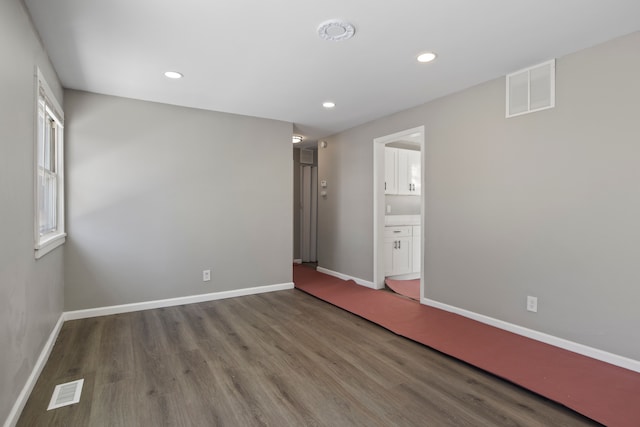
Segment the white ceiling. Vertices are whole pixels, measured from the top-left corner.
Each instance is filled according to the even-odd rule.
[[[308,140],[315,140],[543,61],[576,51],[640,29],[640,0],[632,0],[198,0],[24,0],[62,82],[66,88],[293,122],[296,130]],[[315,31],[322,22],[335,18],[347,20],[356,26],[355,37],[346,41],[333,42],[320,39]],[[430,64],[419,64],[415,59],[418,53],[431,50],[438,53],[438,59]],[[175,81],[163,77],[164,70],[179,70],[185,78]],[[322,109],[321,102],[331,100],[337,104],[333,110]]]

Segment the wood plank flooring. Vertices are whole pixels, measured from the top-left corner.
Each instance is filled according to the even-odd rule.
[[[398,336],[378,326],[297,290],[283,291],[190,305],[65,322],[50,357],[19,420],[18,426],[587,426],[597,424],[561,406],[442,354]],[[85,378],[81,403],[51,411],[46,410],[55,384]]]

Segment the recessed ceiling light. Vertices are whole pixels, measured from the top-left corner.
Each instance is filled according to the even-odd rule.
[[[327,109],[330,109],[335,107],[335,103],[331,101],[325,101],[327,102],[323,102],[322,106]]]
[[[175,71],[168,71],[164,73],[165,77],[172,79],[179,79],[183,77],[183,74],[180,73]]]
[[[347,22],[333,19],[335,20],[324,21],[318,28],[318,34],[322,39],[332,41],[338,41],[345,40],[349,39],[353,37],[355,33],[355,28],[352,24]]]
[[[436,59],[437,55],[435,53],[431,52],[427,52],[420,54],[417,58],[418,62],[425,63],[431,62]]]
[[[303,138],[302,136],[298,135],[293,135],[292,138],[292,142],[295,144],[302,142]]]

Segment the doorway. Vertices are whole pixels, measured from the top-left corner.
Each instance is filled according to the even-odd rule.
[[[300,165],[300,172],[301,202],[300,217],[300,251],[302,263],[313,263],[317,262],[317,199],[318,177],[318,166]]]
[[[425,223],[425,204],[424,204],[426,188],[421,184],[425,181],[424,177],[425,165],[425,155],[424,126],[421,126],[392,134],[375,138],[373,142],[374,148],[373,158],[374,192],[373,212],[374,224],[374,284],[377,289],[385,289],[385,273],[388,262],[385,247],[385,225],[393,218],[387,218],[387,196],[385,192],[385,172],[386,168],[385,153],[385,148],[395,146],[400,147],[404,144],[413,145],[420,151],[419,161],[421,176],[418,184],[421,188],[420,195],[410,197],[419,197],[419,219],[418,236],[412,241],[417,251],[419,245],[419,257],[414,262],[419,263],[420,292],[420,300],[424,300],[424,261]],[[394,213],[389,211],[390,216]]]

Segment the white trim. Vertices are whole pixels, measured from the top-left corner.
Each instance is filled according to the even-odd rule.
[[[59,121],[64,122],[64,112],[53,91],[48,84],[44,76],[39,67],[36,67],[36,73],[37,85],[43,86],[44,91],[48,96],[49,100],[53,105],[55,109],[55,115],[60,117],[56,117]],[[40,94],[36,93],[36,101],[38,98]]]
[[[576,353],[617,366],[640,373],[640,361],[611,353],[551,335],[487,316],[463,309],[426,298],[422,298],[420,303],[469,318],[495,327],[504,330],[538,341]]]
[[[337,272],[320,267],[318,267],[315,269],[319,272],[335,277],[339,278],[343,280],[352,280],[359,285],[367,287],[373,289],[378,289],[373,282],[368,281],[358,278]]]
[[[70,320],[74,320],[143,310],[195,303],[277,291],[293,289],[295,284],[289,283],[261,286],[213,293],[136,303],[65,312],[61,314],[37,360],[32,371],[2,427],[13,427],[17,424],[18,420],[37,381],[49,357],[64,322]]]
[[[34,257],[39,259],[64,243],[67,235],[65,231],[65,190],[64,149],[65,145],[64,130],[64,113],[52,90],[47,83],[41,70],[36,66],[35,98],[34,149],[34,169],[35,173],[34,186],[34,204],[35,208],[34,219]],[[38,130],[41,124],[41,109],[44,115],[42,119],[46,119],[47,114],[54,119],[56,126],[56,173],[57,177],[56,190],[57,228],[43,236],[40,235],[40,229],[39,214],[41,189],[38,184],[40,176],[38,158],[42,148],[41,141],[39,137]],[[41,104],[41,88],[44,93],[44,98]]]
[[[153,309],[217,300],[283,290],[294,289],[294,284],[291,282],[288,283],[262,286],[204,294],[181,297],[111,306],[80,310],[64,312],[64,320],[74,320],[102,316]]]
[[[47,241],[42,244],[36,244],[35,253],[35,258],[39,259],[56,248],[60,246],[65,243],[67,234],[65,233],[61,233],[52,238],[48,239]]]
[[[4,424],[4,427],[11,427],[15,426],[40,375],[48,359],[64,322],[64,313],[62,313],[49,336],[24,386],[14,404]]]
[[[293,262],[295,264],[302,264],[302,259],[294,259]]]

